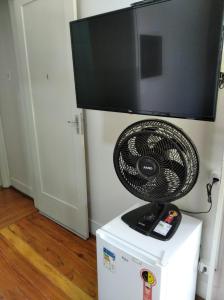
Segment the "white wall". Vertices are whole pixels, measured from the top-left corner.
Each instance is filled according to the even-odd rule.
[[[18,78],[16,66],[16,60],[14,50],[12,31],[9,14],[8,1],[6,0],[1,0],[0,3],[0,112],[2,120],[5,140],[7,151],[11,184],[20,190],[28,194],[31,194],[31,186],[29,178],[27,160],[28,154],[26,144],[26,125],[23,121],[22,117],[23,103],[19,103],[19,93]]]
[[[135,203],[140,201],[126,190],[119,181],[115,173],[112,160],[114,146],[118,137],[125,127],[136,121],[149,118],[148,116],[140,116],[117,113],[86,110],[86,115],[88,166],[89,194],[91,226],[93,231],[101,225],[107,222]],[[208,210],[205,186],[208,181],[212,170],[220,174],[224,142],[223,134],[224,130],[223,114],[224,116],[224,94],[220,92],[217,111],[217,118],[215,123],[190,120],[172,119],[165,119],[181,127],[193,140],[199,152],[200,158],[200,172],[199,179],[195,187],[186,197],[176,202],[179,207],[192,210]],[[126,0],[78,0],[78,17],[80,18],[113,10],[128,6],[134,1]],[[208,263],[211,251],[213,228],[218,190],[218,185],[214,190],[214,206],[212,212],[208,215],[201,215],[200,218],[204,220],[201,257]],[[199,280],[198,293],[205,298],[207,276],[200,276]]]
[[[113,165],[113,152],[114,146],[118,137],[125,127],[136,121],[149,118],[148,116],[142,116],[105,112],[94,111],[86,110],[87,148],[89,193],[90,214],[92,231],[104,224],[140,200],[130,194],[122,185],[119,181],[115,173]],[[23,104],[18,98],[19,90],[17,76],[15,57],[13,46],[12,33],[10,24],[7,0],[0,0],[0,111],[2,118],[8,157],[10,174],[13,185],[29,194],[31,190],[27,161],[28,156],[26,144],[26,125],[21,117],[23,109]],[[206,210],[208,206],[205,187],[211,172],[215,171],[220,174],[224,139],[223,140],[224,124],[223,120],[224,110],[224,95],[223,92],[219,94],[216,123],[211,123],[191,120],[171,119],[166,119],[179,126],[192,138],[199,152],[201,164],[200,174],[198,182],[192,191],[183,199],[177,201],[178,206],[182,208],[196,210]],[[128,6],[133,1],[127,0],[78,0],[78,17],[84,17]],[[216,187],[214,198],[214,206],[211,214],[200,217],[204,220],[204,225],[201,256],[208,262],[211,251],[213,228],[218,189]],[[201,276],[199,282],[199,286],[198,291],[201,296],[205,297],[206,285],[206,276]]]

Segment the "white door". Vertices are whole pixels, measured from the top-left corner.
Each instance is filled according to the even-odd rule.
[[[28,126],[30,126],[30,138],[32,142],[33,165],[35,170],[34,176],[35,190],[35,203],[39,210],[44,214],[83,237],[87,238],[89,233],[88,226],[88,217],[86,183],[85,153],[82,120],[82,111],[77,109],[75,95],[69,26],[69,21],[74,20],[76,13],[76,2],[72,0],[9,0],[16,46],[19,52],[17,59],[23,88],[22,93],[26,102],[28,117]]]

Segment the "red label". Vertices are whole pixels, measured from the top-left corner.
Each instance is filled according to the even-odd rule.
[[[164,221],[169,224],[171,224],[173,222],[174,218],[178,216],[178,213],[175,211],[169,211],[169,214]]]
[[[169,216],[165,219],[165,221],[166,223],[171,224],[173,222],[174,218],[175,217]]]
[[[152,287],[149,287],[145,282],[144,285],[143,290],[144,288],[143,292],[144,290],[143,295],[143,300],[152,300]]]
[[[153,288],[156,284],[156,279],[154,275],[151,271],[145,269],[141,271],[141,276],[143,280],[143,300],[152,300]]]

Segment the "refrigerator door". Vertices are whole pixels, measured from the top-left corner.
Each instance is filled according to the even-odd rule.
[[[149,257],[146,261],[136,250],[126,243],[123,243],[114,237],[104,231],[98,230],[97,235],[97,252],[98,274],[98,286],[99,300],[160,300],[165,299],[162,295],[164,294],[166,287],[165,281],[161,286],[162,274],[162,268],[156,265],[156,261]],[[162,285],[163,290],[160,289]]]

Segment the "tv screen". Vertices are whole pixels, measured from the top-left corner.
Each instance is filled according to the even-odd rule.
[[[139,5],[116,11],[71,22],[70,24],[77,102],[77,106],[81,108],[164,116],[187,118],[213,121],[215,120],[219,73],[221,60],[222,42],[223,0],[171,0],[151,3],[147,5]]]

